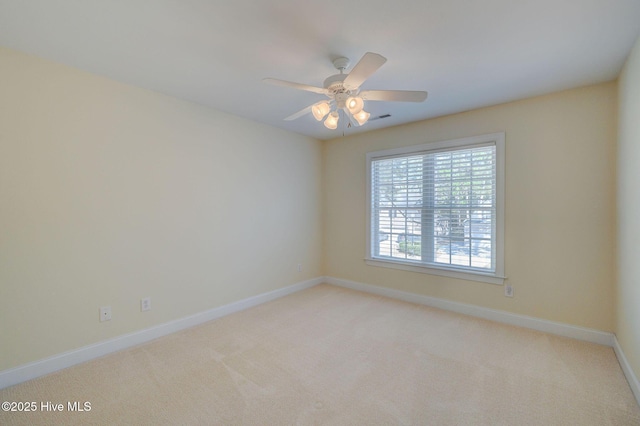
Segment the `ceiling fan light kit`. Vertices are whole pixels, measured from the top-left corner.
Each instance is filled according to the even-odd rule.
[[[329,129],[336,129],[340,116],[339,111],[343,111],[350,124],[352,123],[352,117],[359,126],[365,125],[371,115],[364,110],[364,101],[384,101],[421,102],[425,100],[428,92],[420,91],[386,90],[361,91],[359,86],[386,62],[386,58],[376,53],[367,52],[353,68],[350,73],[344,75],[344,70],[349,66],[349,59],[342,57],[336,58],[332,63],[341,72],[325,79],[323,88],[271,78],[265,78],[264,81],[268,83],[326,95],[330,100],[318,102],[284,119],[293,120],[310,112],[317,121],[321,121],[326,117],[323,124]]]
[[[317,121],[322,121],[322,120],[330,111],[330,106],[329,102],[325,101],[322,101],[312,106],[312,113],[314,117]]]
[[[354,97],[353,96],[348,98],[346,102],[346,106],[349,111],[352,115],[354,115],[362,111],[364,106],[364,102],[362,98],[358,96]]]
[[[358,113],[353,115],[354,119],[358,122],[359,126],[365,124],[368,120],[371,114],[363,110],[362,110]]]
[[[325,127],[329,129],[333,130],[337,128],[337,124],[339,119],[339,115],[337,111],[332,111],[327,117],[327,118],[324,123]]]

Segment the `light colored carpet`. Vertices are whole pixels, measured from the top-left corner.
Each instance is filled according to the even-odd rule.
[[[640,425],[640,412],[611,348],[505,325],[327,285],[321,285],[155,341],[2,390],[1,401],[48,401],[65,404],[65,412],[0,413],[0,424],[182,424],[311,425],[316,424],[361,425],[395,424],[436,425]],[[67,401],[90,401],[92,411],[72,414],[66,411]]]

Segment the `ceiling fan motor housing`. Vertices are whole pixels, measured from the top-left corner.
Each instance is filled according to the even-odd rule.
[[[344,79],[349,75],[346,74],[338,74],[328,77],[324,82],[324,87],[327,89],[329,97],[335,99],[337,108],[344,108],[346,100],[352,95],[356,92],[345,88],[343,83]]]
[[[343,57],[339,57],[333,60],[333,64],[336,69],[340,70],[340,73],[331,76],[326,79],[323,84],[324,88],[327,89],[330,95],[335,98],[338,103],[342,100],[343,105],[346,99],[352,92],[346,89],[345,90],[343,82],[349,74],[344,74],[344,70],[348,67],[350,62],[348,58]],[[338,94],[345,94],[344,99],[338,99]]]
[[[325,79],[323,86],[330,92],[335,93],[339,92],[340,90],[344,90],[343,82],[348,75],[349,74],[335,74]]]

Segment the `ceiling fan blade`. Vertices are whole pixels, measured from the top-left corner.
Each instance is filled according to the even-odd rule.
[[[311,108],[316,104],[313,104],[289,116],[284,119],[286,121],[291,121],[311,112]]]
[[[370,52],[367,52],[353,68],[352,70],[345,79],[343,83],[344,87],[350,90],[355,90],[369,77],[376,71],[386,62],[386,58],[378,54]]]
[[[289,87],[296,89],[308,91],[315,93],[322,94],[326,94],[328,93],[326,89],[318,87],[303,84],[282,80],[271,78],[264,78],[263,81],[267,83],[280,86]]]
[[[393,90],[369,90],[358,93],[364,100],[377,101],[388,101],[411,102],[423,102],[427,97],[428,93],[425,91],[415,91]]]

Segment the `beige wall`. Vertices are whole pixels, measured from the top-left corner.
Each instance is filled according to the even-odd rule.
[[[0,371],[5,369],[185,316],[322,275],[321,264],[321,142],[130,86],[5,49],[0,51],[0,310]],[[114,319],[107,324],[98,322],[98,308],[104,305],[111,305]],[[140,314],[139,299],[150,295],[153,310]]]
[[[597,85],[321,143],[317,141],[5,49],[0,49],[0,343],[0,371],[5,369],[185,316],[318,276],[328,275],[606,331],[614,331],[616,104],[616,83]],[[501,286],[375,267],[365,265],[365,152],[495,132],[506,131],[506,273],[517,294],[513,299],[505,298]],[[638,289],[629,279],[640,272],[631,257],[622,258],[616,332],[637,373],[640,351],[637,323]],[[638,130],[627,117],[638,116],[638,45],[620,81],[620,157],[639,163]],[[620,234],[638,235],[640,211],[636,168],[621,167],[621,200],[631,213],[621,216]],[[113,321],[98,323],[98,307],[112,305]],[[139,313],[139,298],[151,296],[153,311]]]
[[[612,82],[496,106],[326,142],[324,146],[325,220],[325,273],[329,276],[452,300],[605,331],[613,331],[614,315],[615,181],[616,115],[616,84]],[[365,154],[371,151],[490,133],[506,131],[506,174],[505,271],[515,290],[515,298],[504,298],[502,286],[365,265]]]
[[[634,371],[636,377],[640,377],[640,207],[640,39],[638,39],[619,78],[619,94],[618,161],[618,244],[617,248],[618,264],[618,276],[616,322],[616,335],[625,355]]]

